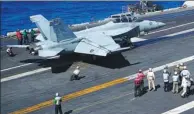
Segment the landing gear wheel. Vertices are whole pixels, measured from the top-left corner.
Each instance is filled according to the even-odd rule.
[[[97,57],[96,56],[92,56],[92,60],[95,61],[97,60]]]
[[[140,37],[140,33],[139,31],[137,36]]]

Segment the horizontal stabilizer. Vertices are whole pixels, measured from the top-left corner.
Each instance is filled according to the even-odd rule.
[[[42,34],[38,34],[35,39],[41,41],[45,41],[45,40]]]

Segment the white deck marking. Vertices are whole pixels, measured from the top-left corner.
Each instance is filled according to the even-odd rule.
[[[193,29],[190,29],[179,32],[170,34],[169,35],[165,35],[164,37],[169,36],[167,37],[172,37],[173,36],[182,34],[194,31],[194,27]]]
[[[4,78],[1,79],[1,82],[4,82],[9,81],[14,79],[18,79],[19,78],[28,76],[33,74],[38,73],[49,70],[52,68],[50,67],[48,68],[42,68],[35,70],[19,74]],[[170,67],[174,66],[182,62],[183,63],[188,62],[194,60],[194,55],[191,56],[180,60],[174,62],[162,65],[158,67],[153,68],[153,71],[157,71],[161,70],[166,66],[164,65],[168,65]],[[131,75],[123,78],[127,78],[129,80],[133,79],[134,77],[135,79],[136,74],[132,74],[134,75]],[[148,71],[143,71],[146,72]]]
[[[14,69],[21,67],[26,66],[33,64],[34,63],[26,63],[28,64],[23,64],[18,66],[12,67],[5,69],[1,70],[1,72],[2,72]]]
[[[149,34],[147,35],[156,33],[160,32],[165,31],[176,28],[184,26],[191,24],[193,24],[194,22],[190,22],[190,23],[183,24],[176,26],[165,29],[160,30],[148,33]]]
[[[192,101],[188,103],[173,109],[163,113],[161,114],[179,114],[188,110],[194,108],[194,101]]]
[[[194,27],[193,29],[190,29],[179,32],[174,33],[167,35],[161,37],[170,37],[182,34],[194,31]],[[136,43],[134,42],[139,42],[147,40],[148,39],[134,37],[132,39],[131,37],[131,42]]]
[[[18,66],[12,67],[5,69],[1,70],[1,72],[2,72],[14,69],[26,66],[33,64],[35,63],[28,63],[26,64],[20,65]],[[59,56],[53,56],[55,57],[46,58],[48,59],[57,58]]]
[[[170,29],[178,28],[178,27],[186,26],[186,25],[193,24],[194,22],[186,23],[186,24],[178,25],[178,26],[171,27],[166,29],[159,30],[154,32],[150,32],[150,33],[148,33],[148,36],[149,34],[154,34],[154,33],[162,32],[162,31],[170,30]],[[1,72],[8,71],[8,70],[12,70],[12,69],[20,68],[20,67],[28,66],[28,65],[34,64],[34,63],[27,63],[27,64],[19,65],[20,66],[10,67],[11,68],[3,69],[3,70],[1,70]],[[142,40],[145,40],[145,39],[142,39]],[[173,35],[171,34],[171,35]],[[140,38],[141,39],[141,38]],[[134,41],[135,42],[135,41]]]
[[[34,74],[46,71],[51,69],[51,67],[47,67],[49,68],[42,68],[31,71],[19,74],[8,77],[4,78],[1,79],[1,82],[5,82],[11,80],[20,78],[28,76]]]

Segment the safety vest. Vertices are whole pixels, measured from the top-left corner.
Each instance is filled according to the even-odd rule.
[[[163,78],[164,82],[168,82],[169,80],[169,73],[163,73]]]
[[[55,97],[54,100],[54,104],[57,105],[61,105],[62,100],[61,97]]]
[[[18,30],[16,33],[17,38],[20,40],[22,39],[22,36],[20,32]]]
[[[172,78],[173,82],[178,82],[179,76],[180,75],[173,75]]]
[[[140,85],[142,80],[139,78],[135,78],[134,82],[136,86]]]
[[[144,79],[145,75],[142,73],[138,73],[137,76],[143,79]]]

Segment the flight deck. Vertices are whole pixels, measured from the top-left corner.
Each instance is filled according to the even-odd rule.
[[[135,43],[135,48],[118,55],[109,56],[98,60],[94,62],[78,56],[68,56],[58,59],[50,59],[46,60],[40,57],[30,55],[29,52],[24,49],[13,49],[17,55],[11,58],[6,55],[4,46],[1,51],[1,114],[16,113],[20,114],[24,113],[39,114],[54,114],[54,105],[51,103],[57,91],[63,98],[62,107],[63,113],[70,114],[149,114],[155,114],[167,112],[178,107],[178,111],[184,114],[193,114],[194,110],[193,104],[188,106],[192,108],[187,110],[179,107],[183,105],[194,101],[194,88],[192,87],[191,95],[187,98],[181,98],[180,94],[174,94],[171,92],[164,92],[163,88],[162,69],[164,65],[174,66],[178,63],[183,62],[186,64],[193,77],[194,71],[194,9],[192,9],[176,13],[168,14],[164,14],[142,18],[145,19],[163,22],[167,24],[165,27],[149,32],[148,34],[140,37],[147,40],[141,42]],[[151,67],[156,70],[156,85],[157,91],[149,91],[140,97],[134,97],[134,90],[133,79],[134,75],[139,69],[146,70]],[[79,80],[69,81],[71,74],[77,65],[79,65],[81,69],[81,74],[82,78]],[[5,43],[10,42],[17,43],[15,39],[1,39],[1,42]],[[147,89],[147,80],[145,80],[145,85]],[[171,66],[169,70],[173,71]]]

